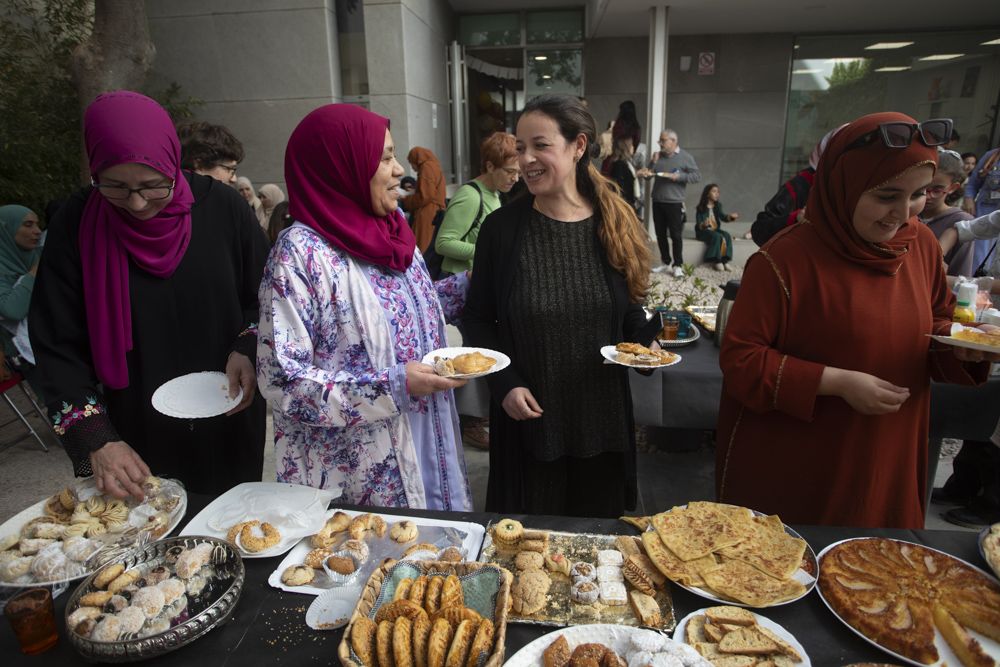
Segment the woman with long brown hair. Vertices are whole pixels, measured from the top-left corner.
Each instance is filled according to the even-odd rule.
[[[626,368],[603,364],[598,349],[624,340],[649,344],[659,323],[648,325],[640,304],[648,287],[650,259],[646,235],[631,206],[617,194],[615,186],[592,167],[588,152],[596,139],[595,121],[575,96],[546,94],[528,102],[516,126],[518,161],[530,194],[501,208],[485,219],[477,244],[474,273],[464,316],[470,344],[505,352],[513,359],[510,367],[488,377],[492,397],[490,414],[491,442],[487,509],[494,511],[616,517],[635,502],[635,449],[632,413]]]

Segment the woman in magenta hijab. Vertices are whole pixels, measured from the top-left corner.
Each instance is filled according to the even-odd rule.
[[[464,383],[435,375],[431,367],[419,362],[427,353],[445,346],[445,318],[451,319],[463,309],[469,279],[464,272],[433,284],[398,204],[397,188],[404,172],[397,160],[387,119],[356,106],[342,104],[322,106],[306,116],[292,133],[285,154],[285,177],[294,224],[283,232],[272,250],[260,288],[261,307],[258,378],[262,392],[274,405],[275,450],[278,481],[342,490],[342,501],[355,504],[471,511],[471,501],[460,444],[460,430],[452,390]]]
[[[94,474],[99,489],[115,497],[144,496],[140,484],[149,473],[180,478],[190,491],[217,494],[240,482],[261,480],[265,419],[264,403],[255,388],[257,292],[266,252],[266,242],[251,210],[233,189],[208,177],[181,171],[179,141],[169,116],[155,101],[127,90],[97,96],[84,113],[84,135],[93,185],[71,198],[50,225],[29,313],[31,342],[49,411],[77,475]],[[156,388],[174,377],[200,371],[225,371],[232,396],[243,390],[243,400],[225,416],[193,420],[170,418],[152,409],[151,397]]]

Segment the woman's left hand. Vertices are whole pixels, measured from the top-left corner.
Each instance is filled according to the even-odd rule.
[[[731,222],[737,221],[740,217],[740,215],[738,212],[734,212],[729,215],[729,218]]]
[[[993,353],[959,347],[954,347],[953,352],[958,359],[964,362],[981,362],[985,361],[992,362],[1000,362],[1000,353]],[[986,324],[980,324],[977,328],[988,333],[1000,333],[1000,327]]]
[[[234,398],[242,387],[243,395],[241,402],[228,412],[225,416],[230,416],[240,412],[248,407],[253,401],[256,388],[256,376],[254,367],[248,357],[238,352],[232,352],[227,361],[225,373],[229,381],[229,398]]]

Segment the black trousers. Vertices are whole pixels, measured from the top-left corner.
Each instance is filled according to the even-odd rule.
[[[683,266],[683,205],[678,202],[659,202],[653,201],[652,205],[653,221],[662,262],[667,265]],[[673,251],[673,262],[671,262],[671,255],[670,248],[671,244]]]
[[[966,500],[966,505],[971,508],[993,512],[1000,511],[1000,448],[988,441],[971,441],[965,440],[953,463],[953,473],[943,485],[948,494]]]

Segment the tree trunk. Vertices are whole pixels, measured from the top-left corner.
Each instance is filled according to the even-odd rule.
[[[73,79],[77,89],[81,112],[101,93],[119,89],[138,90],[143,84],[155,56],[155,47],[150,38],[144,0],[95,0],[95,18],[94,29],[89,39],[77,46],[72,55],[71,64]],[[85,184],[90,182],[89,166],[84,149],[81,164],[81,182]]]

